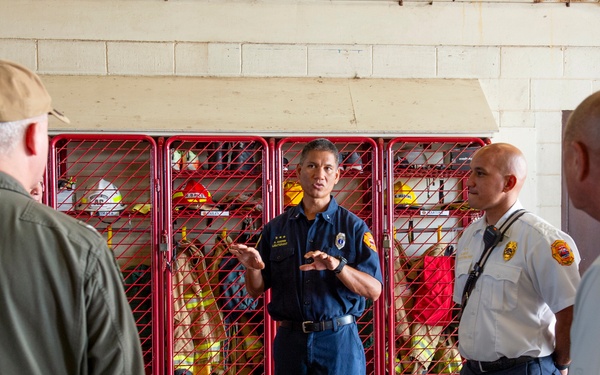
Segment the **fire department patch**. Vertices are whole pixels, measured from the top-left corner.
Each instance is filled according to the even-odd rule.
[[[338,249],[342,249],[345,245],[346,237],[344,233],[338,233],[336,237],[336,239],[335,244]]]
[[[515,254],[517,250],[518,247],[516,242],[512,241],[510,241],[505,247],[503,254],[503,257],[505,261],[509,261]]]
[[[570,266],[574,261],[574,255],[568,244],[563,240],[555,240],[551,246],[552,254],[553,258],[562,266]]]
[[[372,250],[376,252],[377,252],[377,248],[373,237],[371,232],[366,232],[363,237],[363,242]]]

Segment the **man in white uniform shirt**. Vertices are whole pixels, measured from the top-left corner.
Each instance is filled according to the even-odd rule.
[[[467,361],[460,374],[466,375],[490,372],[497,374],[567,374],[570,361],[569,338],[576,289],[580,281],[578,269],[579,255],[574,242],[569,236],[534,214],[524,211],[518,197],[527,175],[526,161],[520,150],[510,144],[499,143],[485,146],[476,152],[471,162],[471,174],[468,180],[468,200],[471,207],[485,212],[482,218],[470,225],[464,232],[457,245],[454,301],[464,306],[459,326],[459,351]],[[483,257],[485,232],[488,240],[494,232],[498,242],[491,247],[488,258]],[[464,288],[472,270],[480,270],[471,290]]]
[[[584,211],[595,219],[600,221],[600,90],[586,98],[575,110],[570,117],[566,127],[563,142],[563,170],[571,200],[574,206]],[[600,320],[598,314],[600,307],[600,258],[596,258],[594,262],[587,270],[578,289],[574,310],[574,317],[571,333],[572,341],[571,350],[573,362],[570,369],[571,373],[577,375],[587,375],[600,373],[600,356],[598,350],[598,343],[600,335]]]

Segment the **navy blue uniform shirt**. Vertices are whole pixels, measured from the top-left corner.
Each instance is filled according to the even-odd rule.
[[[268,305],[268,311],[274,320],[309,321],[322,321],[349,314],[360,317],[365,309],[365,298],[351,291],[329,270],[300,271],[299,266],[305,263],[304,255],[309,251],[320,250],[332,256],[342,256],[348,260],[348,265],[372,276],[382,283],[382,278],[379,259],[371,232],[364,221],[346,209],[338,205],[332,196],[327,210],[318,214],[314,221],[309,221],[300,205],[292,207],[265,225],[257,247],[265,263],[262,273],[265,284],[265,291],[270,288],[272,293],[271,301]]]

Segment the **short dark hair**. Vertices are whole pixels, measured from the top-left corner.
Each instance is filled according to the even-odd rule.
[[[300,160],[300,164],[303,164],[304,161],[309,152],[314,151],[324,151],[331,152],[335,156],[336,168],[339,164],[339,152],[337,148],[334,143],[333,143],[327,139],[323,138],[319,138],[311,141],[306,144],[302,150]]]

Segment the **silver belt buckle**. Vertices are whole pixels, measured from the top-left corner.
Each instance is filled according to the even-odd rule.
[[[488,372],[485,370],[483,370],[482,366],[480,361],[477,361],[479,368],[480,371],[483,372]]]
[[[308,324],[312,324],[315,322],[311,321],[303,321],[302,324],[302,332],[305,333],[309,333],[313,331],[307,331],[306,329],[306,325]]]

